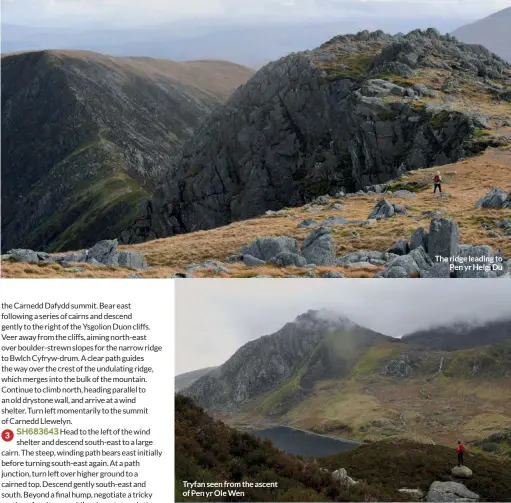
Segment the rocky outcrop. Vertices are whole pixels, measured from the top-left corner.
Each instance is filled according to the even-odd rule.
[[[426,499],[427,502],[478,502],[480,499],[479,495],[467,489],[463,484],[455,482],[446,482],[434,481],[430,487]]]
[[[290,55],[267,65],[257,72],[246,85],[238,89],[224,106],[216,109],[191,140],[185,146],[181,157],[168,171],[150,203],[135,223],[121,235],[124,243],[218,227],[239,220],[246,219],[288,206],[299,206],[327,193],[351,192],[387,181],[407,170],[454,162],[473,153],[472,135],[476,127],[472,114],[444,105],[417,105],[416,99],[427,90],[392,82],[390,75],[413,75],[418,69],[437,68],[461,75],[485,86],[482,75],[498,79],[511,75],[510,66],[483,48],[465,45],[448,36],[441,36],[434,30],[392,36],[379,32],[336,37],[315,50]],[[389,74],[389,80],[376,78],[382,74]]]
[[[332,472],[332,479],[341,485],[349,487],[357,484],[358,482],[353,479],[350,476],[349,477],[345,468],[339,468],[339,469]]]
[[[496,209],[505,208],[511,208],[511,193],[510,193],[498,188],[494,188],[494,189],[480,199],[476,204],[475,208],[492,208]]]
[[[51,256],[44,252],[35,252],[31,250],[23,249],[17,249],[9,250],[6,255],[2,255],[2,260],[10,259],[19,262],[27,262],[31,263],[46,262],[59,263],[66,268],[73,263],[86,263],[90,265],[102,265],[117,266],[134,269],[145,269],[148,267],[142,253],[135,251],[118,250],[118,244],[117,240],[104,240],[95,244],[91,249],[80,252],[74,252],[62,255],[55,255]]]
[[[220,367],[195,382],[182,393],[193,398],[196,403],[212,411],[222,412],[233,412],[255,397],[276,387],[300,368],[313,349],[331,330],[346,326],[346,321],[337,315],[321,311],[310,311],[297,317],[295,321],[287,324],[279,331],[271,335],[262,337],[244,345],[228,360]]]
[[[422,228],[417,229],[413,234],[409,243],[403,240],[395,243],[389,251],[401,256],[385,263],[385,269],[381,272],[377,273],[376,277],[395,278],[417,277],[424,278],[491,278],[504,277],[508,274],[510,265],[501,252],[495,253],[490,246],[476,246],[464,244],[460,244],[458,225],[454,220],[443,218],[436,218],[431,221],[429,234]]]

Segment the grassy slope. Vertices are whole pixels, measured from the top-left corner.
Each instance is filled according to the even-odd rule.
[[[275,449],[271,443],[228,427],[220,421],[214,421],[189,399],[178,395],[176,399],[175,432],[176,471],[175,476],[175,501],[404,501],[408,498],[397,490],[402,487],[427,489],[434,480],[449,480],[450,471],[456,457],[455,449],[440,446],[424,445],[408,442],[384,442],[364,445],[351,452],[320,459],[316,461],[289,455]],[[474,478],[466,482],[467,487],[481,495],[482,501],[507,501],[511,496],[511,463],[468,452],[467,463],[474,471]],[[183,481],[214,482],[277,482],[279,488],[245,489],[245,497],[187,498],[182,496],[184,485]],[[361,482],[352,488],[342,487],[332,482],[330,473],[319,470],[324,466],[331,471],[344,466],[350,475]]]
[[[370,227],[354,224],[333,227],[333,235],[339,256],[353,251],[365,249],[385,250],[398,240],[409,238],[415,229],[421,226],[428,228],[431,218],[422,212],[442,209],[446,211],[446,216],[455,219],[460,227],[461,243],[487,244],[511,257],[511,239],[507,237],[491,238],[481,224],[511,216],[511,210],[474,209],[476,201],[496,186],[503,188],[511,187],[511,151],[504,149],[490,149],[482,155],[440,168],[445,182],[444,187],[452,197],[444,198],[434,197],[430,190],[419,192],[414,199],[402,199],[388,195],[388,201],[410,206],[408,216],[400,216],[378,222]],[[297,225],[304,219],[314,218],[318,221],[331,217],[343,217],[347,219],[366,219],[374,206],[377,197],[369,195],[357,195],[345,199],[344,210],[338,210],[328,206],[320,207],[318,212],[311,212],[308,206],[290,209],[280,215],[264,216],[231,224],[217,229],[197,232],[125,247],[143,252],[153,269],[141,273],[142,277],[165,277],[183,269],[188,263],[211,259],[226,261],[231,254],[238,253],[242,246],[261,236],[289,235],[301,241],[311,232],[306,229],[298,229]],[[222,273],[217,277],[252,277],[262,273],[281,278],[287,274],[303,275],[306,271],[294,268],[280,269],[270,266],[251,268],[236,264],[227,264],[232,273]],[[19,264],[3,264],[2,275],[6,277],[50,277],[58,275],[57,271],[37,271],[31,274],[24,273],[24,267]],[[125,277],[130,273],[120,268],[108,271],[87,267],[84,272],[78,273],[76,277]],[[318,267],[319,272],[334,270],[344,273],[347,277],[372,277],[379,268],[348,269],[335,267]],[[437,167],[413,172],[402,178],[402,182],[424,181],[430,182]],[[199,277],[215,276],[212,272],[196,272]]]
[[[139,203],[151,196],[143,187],[123,170],[123,161],[116,147],[105,140],[97,138],[83,144],[70,155],[51,169],[44,178],[40,180],[26,197],[29,201],[44,196],[46,185],[55,185],[57,180],[77,177],[79,181],[69,190],[63,188],[62,199],[54,208],[51,216],[45,220],[44,224],[34,229],[26,238],[30,241],[59,236],[53,242],[52,251],[57,251],[84,247],[82,236],[89,236],[93,234],[118,235],[137,213]],[[89,166],[90,162],[96,164],[92,170]]]
[[[387,362],[410,350],[404,345],[384,341],[376,344],[361,354],[352,354],[343,361],[357,361],[346,377],[333,379],[328,376],[316,382],[313,388],[305,391],[300,381],[307,372],[307,364],[280,387],[263,396],[244,413],[231,420],[233,424],[270,421],[305,429],[363,440],[378,440],[388,438],[412,439],[423,442],[452,445],[460,435],[470,444],[511,427],[511,404],[509,400],[511,385],[511,342],[498,345],[448,353],[444,352],[424,351],[416,353],[422,362],[410,378],[383,376],[382,372]],[[499,455],[508,453],[504,443],[503,449],[494,450]],[[443,358],[443,372],[437,372],[441,358]],[[472,375],[475,362],[479,368],[477,375]]]

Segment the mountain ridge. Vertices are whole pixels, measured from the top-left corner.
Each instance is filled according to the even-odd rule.
[[[478,327],[456,332],[460,349],[430,348],[420,342],[426,338],[427,331],[418,331],[417,341],[392,338],[353,324],[349,330],[333,326],[327,333],[309,326],[309,337],[297,325],[287,324],[287,334],[302,351],[278,349],[272,338],[281,337],[281,331],[245,344],[221,366],[180,392],[229,424],[243,426],[252,424],[269,425],[279,424],[358,440],[390,438],[404,438],[449,443],[457,433],[475,439],[488,437],[488,428],[496,434],[511,426],[511,407],[507,400],[511,383],[511,320],[485,323],[485,332]],[[500,327],[499,337],[490,337],[496,326]],[[440,419],[435,406],[445,409]],[[463,344],[463,337],[468,337],[472,344]],[[432,329],[430,333],[433,340],[437,331]]]
[[[73,247],[79,248],[91,246],[100,238],[112,237],[137,214],[139,204],[149,198],[163,168],[209,112],[253,72],[231,64],[232,76],[225,72],[229,64],[222,62],[177,63],[147,58],[117,58],[86,51],[32,51],[2,55],[2,245],[3,249],[27,246],[52,251]]]
[[[392,36],[379,31],[335,37],[314,50],[289,55],[263,67],[222,106],[217,109],[185,145],[181,156],[163,178],[152,200],[142,212],[141,218],[121,235],[122,242],[132,243],[184,233],[215,228],[239,220],[255,217],[267,211],[302,205],[318,196],[345,191],[352,192],[368,185],[385,182],[404,171],[452,162],[481,150],[472,143],[481,122],[476,111],[464,110],[455,94],[462,95],[471,86],[479,86],[482,95],[499,97],[499,91],[483,80],[489,77],[503,82],[511,76],[511,66],[482,46],[466,45],[447,35],[443,36],[433,29],[424,31],[416,30],[406,35]]]

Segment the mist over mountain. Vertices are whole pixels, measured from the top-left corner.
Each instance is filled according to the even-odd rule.
[[[406,342],[434,349],[453,351],[467,349],[485,345],[496,344],[504,341],[511,340],[511,317],[508,319],[482,323],[476,321],[468,322],[458,322],[451,325],[436,327],[431,328],[403,336],[402,340]]]

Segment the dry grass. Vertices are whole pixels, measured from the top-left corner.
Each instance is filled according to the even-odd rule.
[[[511,257],[511,240],[509,236],[496,238],[489,237],[482,224],[511,216],[511,210],[474,209],[476,202],[494,187],[509,189],[511,185],[511,151],[506,149],[488,149],[483,155],[449,165],[411,172],[402,181],[431,180],[435,171],[440,168],[444,179],[444,189],[452,196],[443,198],[433,195],[430,190],[418,193],[416,197],[407,200],[388,195],[389,202],[404,204],[409,207],[407,216],[396,216],[390,219],[379,221],[370,226],[351,224],[332,227],[338,256],[359,250],[386,250],[397,240],[408,239],[414,230],[421,226],[428,229],[431,219],[422,212],[436,210],[445,210],[447,218],[453,218],[459,223],[461,243],[490,245],[494,250],[501,249],[507,257]],[[358,195],[346,198],[343,211],[333,210],[326,206],[316,213],[310,212],[307,206],[288,210],[285,214],[259,217],[246,221],[236,222],[220,228],[161,239],[122,248],[143,252],[151,269],[137,273],[142,277],[166,277],[177,271],[182,271],[189,263],[198,263],[208,259],[225,262],[230,255],[238,253],[241,247],[259,237],[285,235],[294,237],[300,242],[310,233],[310,229],[298,229],[297,225],[304,219],[314,219],[319,222],[330,217],[343,217],[347,219],[367,219],[378,197],[374,195]],[[127,277],[134,272],[121,268],[87,267],[82,273],[66,273],[55,268],[3,262],[2,277]],[[303,276],[307,270],[295,268],[281,269],[267,265],[251,269],[239,264],[227,264],[231,274],[216,274],[211,271],[193,272],[198,277],[252,277],[258,275],[270,275],[276,278],[294,274]],[[337,267],[319,268],[317,272],[340,271],[348,277],[372,277],[380,268],[347,269]]]

